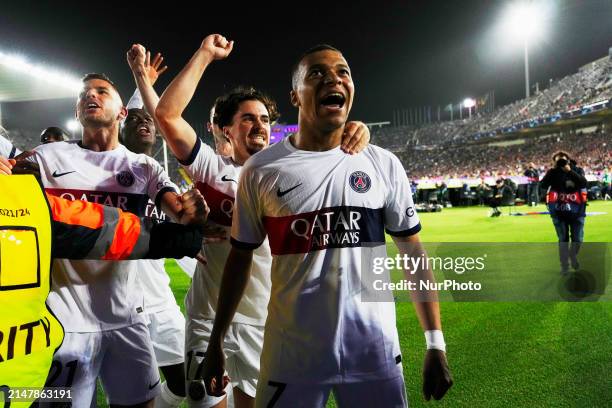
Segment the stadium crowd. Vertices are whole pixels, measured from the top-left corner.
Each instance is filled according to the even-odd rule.
[[[539,119],[559,114],[576,108],[612,97],[612,60],[606,56],[583,67],[576,73],[565,77],[557,81],[551,81],[548,88],[541,90],[530,97],[500,107],[490,113],[476,112],[470,117],[449,121],[437,122],[419,126],[406,126],[376,129],[373,133],[372,140],[376,143],[396,151],[398,147],[410,145],[426,145],[453,144],[482,139],[490,132],[530,120]]]
[[[610,141],[612,137],[611,133],[596,132],[588,134],[578,133],[574,135],[560,136],[528,137],[522,139],[520,144],[499,145],[485,144],[474,144],[463,146],[437,146],[424,150],[413,147],[394,152],[401,160],[411,178],[473,178],[491,176],[521,176],[530,163],[534,163],[536,168],[542,172],[551,166],[550,157],[551,153],[557,150],[563,150],[570,151],[587,174],[601,175],[612,166],[612,154],[610,148]]]

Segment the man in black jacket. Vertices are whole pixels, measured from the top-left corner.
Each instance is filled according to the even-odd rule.
[[[493,197],[490,199],[489,204],[493,211],[490,217],[498,217],[502,214],[498,207],[503,206],[511,205],[514,198],[514,192],[508,183],[502,178],[496,179],[496,184],[493,190]]]
[[[570,262],[573,269],[578,270],[579,266],[577,255],[583,241],[585,214],[587,195],[586,188],[587,182],[582,168],[578,167],[567,152],[559,151],[552,155],[553,167],[547,171],[540,183],[541,187],[547,190],[546,201],[559,241],[559,253],[561,268],[561,274],[566,275],[569,271]],[[571,246],[569,243],[571,237]]]
[[[531,206],[536,206],[539,201],[539,172],[535,167],[534,163],[530,163],[528,169],[524,171],[524,176],[528,178],[526,198],[526,202]]]

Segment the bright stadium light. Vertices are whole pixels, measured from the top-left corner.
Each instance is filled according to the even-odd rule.
[[[73,92],[77,94],[82,85],[81,81],[73,75],[49,68],[42,65],[29,62],[25,57],[15,54],[10,54],[0,51],[0,64],[8,68],[46,82],[54,86],[58,86]]]
[[[545,23],[552,11],[552,2],[545,0],[519,0],[509,5],[503,20],[505,34],[508,38],[521,41],[523,46],[524,54],[525,80],[525,93],[527,99],[530,95],[529,66],[529,45],[542,36],[544,31]]]
[[[468,109],[469,117],[470,119],[471,117],[471,108],[472,108],[476,105],[476,101],[474,99],[470,98],[466,98],[463,102],[463,107]]]
[[[474,107],[476,103],[474,99],[470,98],[466,98],[463,102],[463,106],[466,108],[470,108]]]
[[[76,132],[80,129],[81,125],[80,124],[77,120],[73,119],[69,119],[65,124],[67,130],[74,134]]]
[[[534,39],[541,34],[542,24],[538,24],[538,17],[541,17],[540,12],[539,4],[531,1],[522,1],[510,5],[508,12],[508,28],[511,34],[522,40]]]

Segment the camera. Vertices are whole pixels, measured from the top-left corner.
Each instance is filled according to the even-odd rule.
[[[562,168],[566,166],[569,162],[567,159],[561,158],[556,161],[556,167],[558,168]]]

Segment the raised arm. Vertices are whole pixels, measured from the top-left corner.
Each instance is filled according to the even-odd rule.
[[[228,41],[222,35],[213,34],[206,37],[199,48],[188,63],[174,79],[164,92],[155,111],[155,116],[162,134],[175,156],[180,160],[187,160],[195,145],[197,136],[195,131],[182,116],[185,109],[192,98],[199,82],[206,68],[212,61],[226,58],[231,53],[233,46],[233,41]]]
[[[139,92],[146,111],[153,116],[159,101],[159,97],[153,87],[158,78],[167,68],[167,66],[161,67],[161,63],[163,62],[163,58],[159,52],[151,63],[150,58],[150,52],[145,49],[141,44],[134,44],[127,53],[126,58],[132,72]]]

